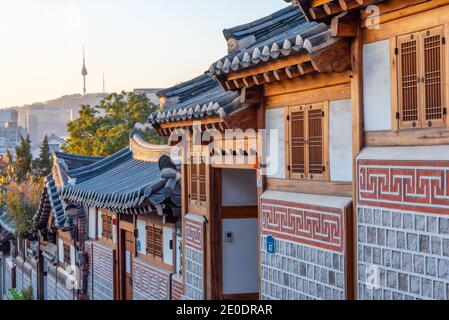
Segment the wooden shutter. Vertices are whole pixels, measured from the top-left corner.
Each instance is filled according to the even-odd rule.
[[[206,185],[206,165],[204,160],[201,156],[200,163],[198,164],[199,178],[199,197],[200,205],[204,206],[207,199],[206,192],[207,194]]]
[[[324,144],[325,137],[324,116],[324,104],[316,104],[308,106],[307,111],[307,130],[308,134],[307,145],[308,177],[312,180],[321,179],[324,177],[325,167],[325,160],[324,153],[325,155]]]
[[[147,254],[162,258],[163,256],[163,239],[162,235],[163,235],[161,226],[151,225],[150,225],[146,227],[147,233]]]
[[[290,124],[290,142],[291,146],[290,149],[290,178],[295,179],[305,179],[306,175],[306,131],[305,129],[306,123],[305,119],[306,115],[304,106],[299,106],[290,108],[289,114]]]
[[[103,230],[102,234],[105,239],[112,240],[112,216],[104,213],[102,215],[102,224]]]
[[[197,162],[195,157],[191,157],[190,172],[190,193],[189,195],[190,199],[190,203],[196,205],[199,200],[199,192],[198,187],[199,175]]]
[[[440,126],[444,124],[444,118],[443,77],[444,63],[443,26],[421,33],[423,56],[422,64],[423,68],[422,72],[425,80],[421,85],[423,86],[423,118],[424,120],[423,127],[429,127]]]
[[[398,38],[398,61],[399,101],[400,123],[400,128],[409,128],[419,126],[420,122],[419,102],[420,98],[419,93],[419,46],[419,33],[415,33],[404,36]]]

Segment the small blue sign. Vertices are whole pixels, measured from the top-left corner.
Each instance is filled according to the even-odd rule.
[[[137,251],[140,252],[141,252],[141,246],[142,248],[141,242],[139,239],[137,242]]]
[[[275,254],[276,252],[276,241],[274,237],[270,236],[268,236],[267,239],[267,249],[266,247],[267,252],[271,254]]]

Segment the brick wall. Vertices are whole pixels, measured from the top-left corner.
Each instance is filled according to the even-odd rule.
[[[38,282],[37,275],[36,265],[31,263],[27,261],[24,261],[22,257],[16,257],[16,286],[17,290],[21,291],[30,287],[30,285],[33,289],[33,295],[34,299],[37,299]]]
[[[369,300],[436,299],[441,300],[449,299],[449,161],[412,161],[358,160],[358,167],[357,234],[358,248],[358,298]]]
[[[6,290],[10,289],[14,287],[13,280],[14,277],[15,279],[15,274],[16,270],[11,257],[5,257],[4,260],[4,274],[5,278],[4,283],[4,290],[5,296],[4,294],[4,299],[7,300],[6,294]]]
[[[184,270],[186,279],[185,288],[183,299],[203,300],[205,299],[204,284],[204,251],[205,245],[204,241],[205,223],[204,217],[191,214],[186,215],[185,228],[185,254],[184,258],[185,262],[185,270]]]
[[[93,284],[91,291],[92,295],[89,297],[93,300],[114,300],[114,288],[115,270],[114,266],[115,254],[115,250],[102,243],[96,242],[86,243],[86,248],[91,247],[90,258],[91,272],[90,279]]]
[[[171,299],[174,300],[181,300],[184,298],[182,298],[184,294],[184,286],[182,276],[178,275],[174,275],[172,278],[171,288],[172,294]]]
[[[170,300],[170,272],[152,265],[141,259],[135,258],[133,268],[133,300]]]
[[[284,199],[308,199],[303,195],[267,191],[262,198],[261,231],[261,298],[265,300],[318,300],[322,299],[331,300],[345,300],[347,295],[346,280],[346,247],[345,208],[351,203],[350,199],[344,198],[339,199],[321,196],[319,197],[310,195],[310,198],[316,197],[317,203],[321,203],[321,206],[310,204],[292,202]],[[275,251],[267,252],[267,239],[271,236],[275,241]],[[325,207],[329,204],[341,203],[338,207]]]

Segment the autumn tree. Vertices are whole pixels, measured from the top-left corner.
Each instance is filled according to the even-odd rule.
[[[16,154],[16,158],[13,165],[14,175],[14,180],[19,184],[25,181],[31,173],[32,169],[32,161],[31,144],[30,137],[28,134],[25,139],[22,135],[20,139],[20,144],[15,148]]]
[[[147,95],[121,92],[109,95],[102,100],[98,106],[92,107],[86,105],[82,106],[78,119],[68,124],[68,129],[69,137],[63,151],[76,154],[92,156],[108,156],[119,151],[129,145],[129,135],[137,123],[145,124],[148,120],[149,115],[157,110],[157,106],[150,102]],[[152,128],[146,128],[142,134],[148,143],[159,144],[166,142],[160,138]]]

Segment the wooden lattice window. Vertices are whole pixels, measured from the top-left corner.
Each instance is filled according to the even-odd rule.
[[[400,128],[418,128],[435,127],[444,125],[444,120],[446,112],[444,101],[444,34],[444,27],[439,27],[433,29],[398,37],[398,46],[397,50],[398,58],[398,97],[399,109],[398,116]]]
[[[189,180],[190,189],[189,190],[189,200],[192,205],[204,207],[206,205],[207,197],[207,172],[206,164],[202,156],[195,157],[191,157],[190,171]]]
[[[71,265],[71,249],[70,245],[66,244],[63,244],[63,261],[65,268],[66,268]]]
[[[102,235],[104,239],[113,241],[113,219],[111,215],[104,213],[102,213]]]
[[[290,108],[288,117],[290,146],[289,151],[289,164],[288,168],[291,179],[318,180],[323,180],[327,178],[327,158],[328,150],[326,150],[327,142],[327,124],[328,120],[326,115],[327,111],[325,102],[311,105],[304,105]]]
[[[151,256],[162,258],[163,256],[163,231],[161,226],[152,224],[153,225],[148,225],[146,228],[147,233],[146,238],[146,242],[147,246],[146,250],[148,255],[153,255]]]

